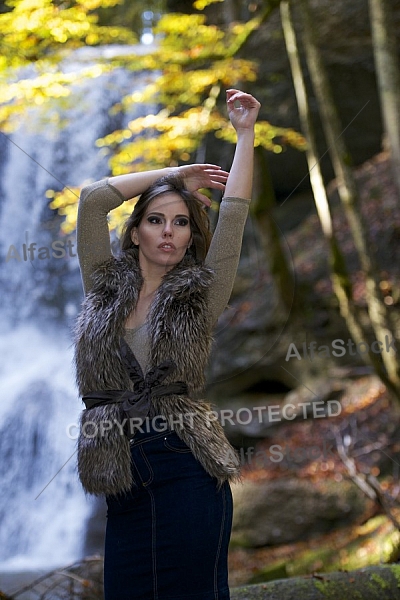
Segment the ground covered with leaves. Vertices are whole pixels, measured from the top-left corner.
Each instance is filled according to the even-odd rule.
[[[292,476],[303,479],[313,485],[319,480],[337,482],[350,478],[348,470],[337,452],[337,439],[344,441],[347,455],[353,459],[358,475],[364,479],[370,476],[377,478],[395,517],[400,518],[399,491],[400,440],[398,434],[398,411],[394,410],[384,386],[374,377],[367,376],[351,382],[340,399],[342,410],[340,415],[331,419],[301,420],[282,424],[275,436],[257,445],[256,450],[269,454],[271,446],[285,442],[284,459],[278,463],[271,462],[266,466],[257,467],[257,461],[243,468],[243,479],[258,480],[271,480]],[[347,524],[328,533],[295,543],[251,549],[230,547],[230,577],[233,586],[304,574],[357,568],[371,564],[396,561],[400,558],[400,533],[377,501],[370,502],[365,514],[359,516],[355,524]],[[299,498],[299,512],[301,512],[301,498]]]

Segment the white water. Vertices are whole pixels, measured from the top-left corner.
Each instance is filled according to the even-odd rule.
[[[1,461],[0,470],[2,484],[0,494],[0,511],[1,527],[0,540],[1,566],[2,570],[48,567],[72,561],[81,556],[84,550],[84,524],[90,513],[91,503],[83,494],[75,471],[75,441],[67,436],[67,426],[78,420],[80,405],[73,382],[70,342],[64,331],[60,330],[51,335],[41,333],[38,327],[24,323],[1,336],[0,351],[3,358],[1,371],[2,397],[0,420],[2,427],[0,442]]]
[[[73,102],[61,109],[54,105],[48,115],[32,109],[18,130],[8,138],[0,135],[0,281],[2,302],[0,312],[0,549],[0,570],[21,570],[67,564],[82,557],[85,551],[86,524],[93,507],[92,501],[83,494],[76,473],[75,440],[68,438],[67,427],[78,420],[81,407],[74,382],[70,328],[82,298],[82,292],[74,236],[69,236],[74,251],[61,258],[50,257],[39,260],[37,250],[30,261],[23,257],[23,244],[35,243],[37,248],[47,246],[60,239],[57,222],[48,207],[47,189],[62,189],[62,184],[77,186],[109,175],[107,162],[95,146],[96,139],[121,126],[133,116],[109,117],[109,107],[132,88],[132,75],[119,71],[76,87]],[[58,111],[67,123],[62,130],[51,118]],[[11,245],[16,248],[21,260],[9,255]],[[82,56],[81,52],[74,60],[74,68]]]

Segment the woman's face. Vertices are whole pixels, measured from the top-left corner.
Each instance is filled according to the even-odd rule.
[[[155,198],[149,205],[138,227],[132,229],[131,236],[133,243],[139,246],[139,260],[140,266],[148,271],[149,268],[160,267],[170,269],[181,261],[191,241],[191,233],[189,211],[183,199],[177,193],[169,192]]]

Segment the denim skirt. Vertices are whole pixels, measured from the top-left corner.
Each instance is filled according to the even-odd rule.
[[[108,509],[105,548],[104,581],[105,600],[229,600],[227,557],[232,521],[232,497],[229,483],[225,482],[219,490],[216,479],[209,475],[173,430],[161,431],[149,427],[137,433],[131,442],[132,467],[135,484],[128,494],[106,497]]]

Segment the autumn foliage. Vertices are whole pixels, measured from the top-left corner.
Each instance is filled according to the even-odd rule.
[[[3,131],[10,133],[18,124],[18,117],[29,107],[37,105],[45,112],[47,104],[58,102],[60,106],[70,96],[73,85],[84,78],[101,76],[105,71],[121,66],[133,72],[144,72],[148,74],[146,86],[119,99],[112,111],[128,111],[132,105],[142,104],[146,115],[132,120],[125,129],[110,132],[96,142],[100,151],[108,153],[111,174],[115,175],[137,170],[177,165],[195,160],[199,147],[205,153],[207,145],[214,137],[229,143],[234,143],[234,132],[224,111],[225,88],[237,85],[250,90],[257,77],[257,61],[240,58],[239,53],[249,36],[261,24],[261,13],[249,21],[232,23],[223,27],[207,23],[205,14],[197,12],[190,14],[163,14],[154,31],[155,43],[144,53],[134,42],[138,40],[133,33],[124,27],[99,25],[97,10],[115,4],[119,0],[81,0],[60,5],[50,0],[7,0],[10,11],[0,15],[0,25],[3,35],[0,41],[0,88],[1,92],[0,119]],[[288,145],[304,150],[306,140],[291,128],[276,127],[261,119],[256,126],[256,144],[278,154]],[[116,43],[125,45],[125,50],[107,61],[99,57],[79,72],[65,68],[65,61],[74,49],[84,46]],[[75,227],[75,216],[79,189],[68,187],[61,191],[49,190],[50,206],[65,217],[64,232],[71,233]],[[202,10],[209,2],[196,1],[195,8]],[[115,213],[111,228],[125,215]],[[132,209],[124,206],[122,212]]]

